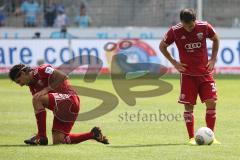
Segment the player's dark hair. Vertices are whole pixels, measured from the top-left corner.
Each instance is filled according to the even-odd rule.
[[[23,64],[18,64],[14,66],[10,69],[10,70],[8,75],[11,80],[13,81],[21,75],[21,71],[28,73],[28,72],[32,71],[32,68]]]
[[[194,10],[193,9],[185,8],[187,9],[182,9],[180,13],[180,20],[185,23],[189,23],[196,20],[196,14]]]

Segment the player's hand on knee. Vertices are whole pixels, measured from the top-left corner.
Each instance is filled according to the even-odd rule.
[[[184,72],[186,70],[187,64],[182,63],[175,61],[175,63],[173,64],[176,69],[180,72]]]
[[[32,98],[32,101],[35,102],[39,101],[39,96],[35,94],[34,94]]]
[[[51,88],[47,87],[42,90],[34,94],[34,97],[39,98],[44,95],[49,94],[47,93],[51,90],[49,89]]]
[[[216,61],[215,59],[210,59],[207,64],[206,66],[208,71],[212,71],[214,68]]]

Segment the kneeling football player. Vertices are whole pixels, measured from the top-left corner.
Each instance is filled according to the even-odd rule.
[[[87,140],[94,139],[99,142],[105,144],[109,144],[108,140],[102,133],[99,127],[94,127],[90,132],[84,133],[74,134],[70,133],[71,130],[77,118],[80,107],[80,102],[79,98],[74,90],[70,85],[68,78],[64,73],[59,70],[55,69],[50,65],[42,65],[34,69],[31,68],[23,64],[19,64],[11,67],[9,74],[9,78],[21,86],[28,85],[33,96],[32,101],[36,118],[38,131],[37,135],[36,135],[31,138],[24,141],[26,144],[35,145],[48,145],[48,139],[46,133],[46,108],[47,108],[53,111],[54,115],[52,130],[52,134],[53,144],[74,144],[82,142]]]

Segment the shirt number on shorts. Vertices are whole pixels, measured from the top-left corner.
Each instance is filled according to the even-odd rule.
[[[216,84],[214,83],[210,83],[212,87],[212,92],[216,92],[217,91]]]

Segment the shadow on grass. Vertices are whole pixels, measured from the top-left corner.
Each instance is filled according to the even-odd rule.
[[[14,147],[40,147],[53,146],[57,146],[55,145],[51,145],[53,144],[47,145],[33,145],[19,144],[0,144],[0,148],[4,148],[5,146],[5,148]]]
[[[168,143],[164,144],[141,144],[129,145],[113,146],[115,145],[108,146],[106,147],[115,148],[134,148],[149,147],[154,147],[169,146],[174,146],[187,145],[184,143],[180,143],[176,144],[172,143]],[[18,144],[0,144],[0,148],[18,147],[40,147],[55,146],[59,146],[57,145],[52,145],[54,144],[46,145],[47,146],[43,145],[34,145]]]
[[[146,147],[153,147],[168,146],[172,146],[187,145],[184,143],[180,143],[176,144],[172,143],[169,143],[165,144],[139,144],[131,145],[127,145],[123,146],[125,145],[119,146],[109,146],[107,147],[116,148],[131,148]]]

